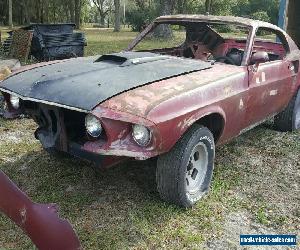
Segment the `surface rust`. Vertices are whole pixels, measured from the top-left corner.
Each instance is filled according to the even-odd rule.
[[[118,162],[120,156],[131,157],[138,159],[147,159],[170,151],[175,144],[194,123],[201,123],[213,130],[217,145],[222,144],[250,128],[279,113],[286,107],[300,86],[299,75],[299,65],[300,53],[295,43],[286,33],[276,26],[263,22],[237,17],[223,17],[191,15],[161,16],[150,25],[129,45],[128,50],[134,50],[137,44],[158,25],[164,23],[185,25],[188,30],[201,23],[216,43],[216,47],[199,45],[187,38],[185,44],[172,48],[144,51],[139,55],[145,55],[149,52],[164,55],[182,57],[182,63],[190,61],[190,58],[183,58],[184,50],[191,49],[194,61],[207,60],[210,54],[215,58],[219,56],[226,56],[231,49],[237,49],[244,52],[239,64],[231,65],[220,62],[213,62],[211,66],[202,70],[194,72],[187,72],[140,85],[127,91],[123,91],[110,97],[93,108],[91,112],[100,120],[105,134],[104,138],[94,139],[84,135],[78,140],[72,141],[68,136],[62,137],[62,141],[69,139],[68,143],[76,143],[82,152],[89,152],[95,155],[109,156],[110,162]],[[234,24],[247,27],[249,33],[246,39],[225,39],[209,27],[208,23]],[[149,128],[152,134],[152,138],[148,146],[144,147],[139,146],[132,138],[132,124],[140,124]],[[283,44],[267,41],[259,41],[255,40],[257,28],[264,28],[271,29],[282,37],[285,43]],[[276,55],[277,59],[257,65],[251,61],[252,55],[261,51]],[[134,70],[122,84],[136,80],[136,75]],[[61,142],[64,146],[63,151],[68,151],[67,144]],[[137,58],[142,62],[149,63],[145,58]],[[199,33],[196,40],[203,39]],[[161,66],[168,63],[164,60]],[[101,74],[99,74],[99,80],[101,83]],[[106,58],[113,58],[108,54]],[[127,55],[138,55],[133,53]],[[131,60],[125,58],[127,62]],[[154,68],[152,73],[156,73]],[[68,131],[62,133],[68,134]]]

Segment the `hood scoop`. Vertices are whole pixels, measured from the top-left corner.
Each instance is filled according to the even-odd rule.
[[[146,52],[120,52],[122,53],[109,54],[103,55],[95,61],[95,63],[100,62],[106,62],[112,64],[118,65],[122,67],[133,65],[135,65],[152,62],[163,60],[170,59],[170,56],[159,55],[157,54]]]

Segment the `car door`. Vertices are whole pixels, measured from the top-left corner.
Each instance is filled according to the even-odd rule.
[[[283,110],[291,98],[292,93],[291,91],[296,75],[296,69],[294,63],[286,59],[286,56],[288,52],[288,42],[281,40],[285,38],[281,38],[280,43],[254,39],[256,40],[253,45],[252,55],[258,51],[264,51],[268,53],[268,61],[256,64],[253,62],[248,66],[249,78],[249,86],[245,127],[253,126],[266,119]],[[278,32],[276,31],[269,36],[278,39]],[[263,30],[258,30],[258,34],[265,34]]]

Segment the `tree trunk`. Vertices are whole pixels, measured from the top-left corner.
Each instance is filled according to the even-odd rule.
[[[44,21],[45,23],[49,23],[49,2],[47,1],[45,2],[44,11]]]
[[[79,29],[80,29],[80,25],[81,11],[81,0],[75,0],[75,20],[76,28]]]
[[[160,25],[155,29],[154,33],[155,37],[164,38],[169,38],[173,36],[172,31],[169,25],[163,24],[164,25]],[[161,11],[161,15],[170,15],[173,13],[174,5],[174,0],[161,0],[161,5],[160,3]]]
[[[105,27],[105,16],[104,15],[100,15],[100,25],[101,27]]]
[[[44,1],[41,2],[40,15],[40,22],[43,23],[44,23]]]
[[[28,24],[30,23],[30,18],[31,20],[28,6],[28,1],[24,0],[22,1],[22,5],[24,10],[25,23]]]
[[[72,23],[75,23],[75,11],[74,4],[74,0],[68,0],[69,2],[69,8],[70,18]]]
[[[119,32],[121,28],[120,25],[120,13],[121,15],[120,8],[120,0],[114,0],[115,12],[115,21],[114,30],[115,32]]]
[[[9,27],[12,28],[13,27],[12,14],[12,0],[9,0],[9,13],[8,17],[9,15],[8,21]]]
[[[206,0],[205,3],[206,14],[210,14],[212,10],[212,0]]]

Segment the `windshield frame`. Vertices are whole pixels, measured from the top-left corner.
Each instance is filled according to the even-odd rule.
[[[136,38],[130,43],[125,51],[131,51],[150,33],[158,26],[164,24],[171,24],[175,25],[186,26],[190,23],[196,24],[195,23],[203,24],[204,23],[208,25],[217,25],[215,24],[224,25],[232,25],[242,27],[246,29],[248,29],[248,34],[246,38],[246,42],[243,59],[242,60],[241,66],[247,66],[248,58],[250,57],[251,45],[251,39],[253,36],[253,26],[249,25],[238,24],[234,22],[216,21],[211,21],[207,20],[203,21],[199,20],[191,21],[169,20],[165,20],[167,21],[155,21],[146,27],[142,32],[138,34]],[[218,32],[216,33],[220,35]],[[225,38],[223,39],[227,39],[229,38]],[[231,39],[235,39],[237,38],[233,38]]]

